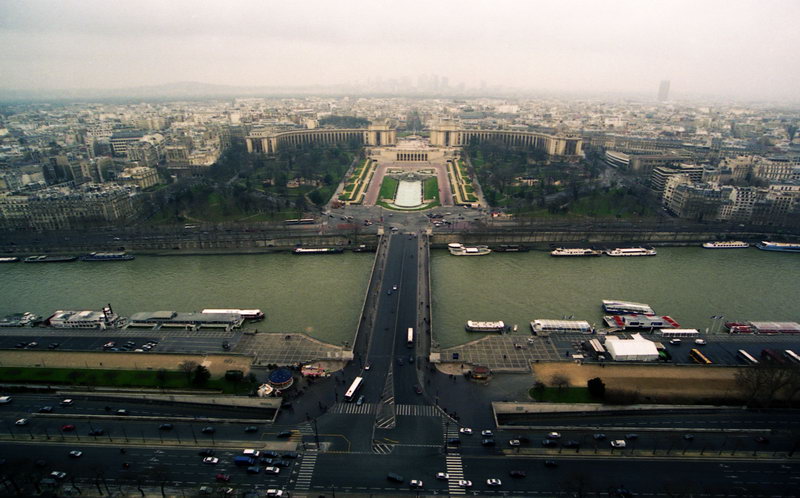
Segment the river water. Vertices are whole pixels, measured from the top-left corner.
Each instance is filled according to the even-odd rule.
[[[800,321],[800,254],[767,252],[754,249],[709,250],[698,247],[659,248],[656,257],[615,258],[604,256],[598,257],[556,258],[541,250],[524,253],[495,253],[479,257],[455,257],[442,250],[433,250],[431,266],[434,336],[443,348],[479,338],[483,335],[464,331],[465,320],[503,320],[508,324],[519,324],[519,333],[530,334],[529,322],[535,319],[561,319],[568,316],[602,326],[601,299],[629,300],[650,304],[656,313],[670,315],[685,328],[705,329],[718,326],[724,320],[780,321]],[[710,317],[724,315],[726,319],[714,321]]]
[[[137,256],[135,260],[126,262],[85,262],[32,264],[18,263],[0,264],[0,316],[16,312],[29,311],[46,316],[56,310],[99,310],[107,303],[111,303],[115,312],[125,317],[139,311],[171,310],[184,312],[200,311],[204,308],[261,308],[266,314],[266,320],[247,326],[269,332],[304,332],[318,339],[335,344],[352,340],[367,287],[374,254],[348,252],[340,255],[321,255],[299,256],[283,253],[242,255],[156,256]]]

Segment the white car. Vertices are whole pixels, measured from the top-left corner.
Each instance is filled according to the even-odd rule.
[[[50,474],[51,477],[58,480],[62,480],[66,477],[66,473],[62,471],[52,471]]]
[[[203,459],[203,463],[206,464],[216,464],[219,462],[219,458],[215,457],[206,457]]]
[[[696,345],[705,345],[707,344],[706,340],[699,338],[694,341]]]
[[[69,452],[68,456],[72,458],[78,458],[82,456],[82,451],[78,450],[73,450]]]
[[[274,474],[279,474],[280,472],[280,468],[278,467],[272,466],[268,466],[264,468],[265,472],[265,473]]]
[[[436,479],[441,480],[445,480],[449,479],[449,474],[445,472],[438,472],[436,475]]]
[[[73,400],[71,399],[63,399],[60,403],[61,406],[70,406],[73,404]]]
[[[268,489],[266,492],[266,496],[269,497],[280,497],[284,496],[284,494],[283,490],[273,489]]]
[[[19,426],[23,426],[28,424],[29,422],[29,420],[25,418],[21,418],[15,422],[15,425]]]
[[[468,480],[459,480],[456,484],[460,487],[467,488],[472,487],[472,482]]]
[[[547,439],[559,439],[561,438],[561,434],[557,432],[551,432],[547,434]]]
[[[495,487],[503,485],[500,479],[493,478],[489,478],[491,479],[487,479],[487,485],[489,486],[493,486]]]
[[[410,483],[410,487],[415,488],[422,488],[423,486],[423,481],[419,480],[411,480]]]
[[[612,440],[610,445],[614,448],[625,448],[626,446],[626,441],[624,440]]]
[[[482,436],[487,437],[492,437],[493,435],[493,434],[492,430],[482,430],[481,433]]]
[[[521,444],[520,440],[516,439],[511,439],[513,440],[509,440],[509,445],[512,447],[517,447],[521,445]]]
[[[473,432],[473,430],[471,428],[467,427],[463,427],[459,429],[459,433],[467,435],[471,435]]]
[[[12,401],[12,397],[10,396],[1,396],[0,399],[0,404],[6,404],[11,402]]]
[[[678,338],[674,338],[670,340],[670,344],[675,345],[680,345],[682,341]]]

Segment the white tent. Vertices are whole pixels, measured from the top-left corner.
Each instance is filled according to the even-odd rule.
[[[659,354],[654,342],[642,338],[640,334],[633,334],[631,339],[622,339],[616,336],[610,335],[606,337],[605,346],[614,361],[654,361],[659,358]]]

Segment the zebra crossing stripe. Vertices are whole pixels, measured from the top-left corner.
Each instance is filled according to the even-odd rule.
[[[309,490],[318,454],[313,449],[303,454],[303,459],[298,471],[298,476],[295,485],[295,490]]]

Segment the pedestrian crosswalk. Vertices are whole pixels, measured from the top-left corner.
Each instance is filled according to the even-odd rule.
[[[462,495],[466,494],[466,489],[458,485],[458,481],[464,479],[462,460],[461,454],[456,453],[451,453],[446,455],[446,471],[448,474],[448,491],[450,495]]]
[[[339,414],[349,414],[366,415],[375,413],[377,409],[377,403],[364,403],[360,405],[352,403],[337,403],[330,411],[330,413]]]
[[[312,426],[310,422],[303,422],[297,426],[297,430],[303,435],[314,435],[314,431]]]
[[[304,491],[309,490],[318,454],[316,450],[309,450],[303,453],[302,461],[299,467],[297,478],[295,482],[295,490]]]
[[[372,448],[373,452],[379,454],[390,454],[394,448],[394,444],[384,443],[373,443]]]
[[[398,404],[396,407],[396,416],[420,416],[437,417],[441,415],[433,405],[410,405]]]

